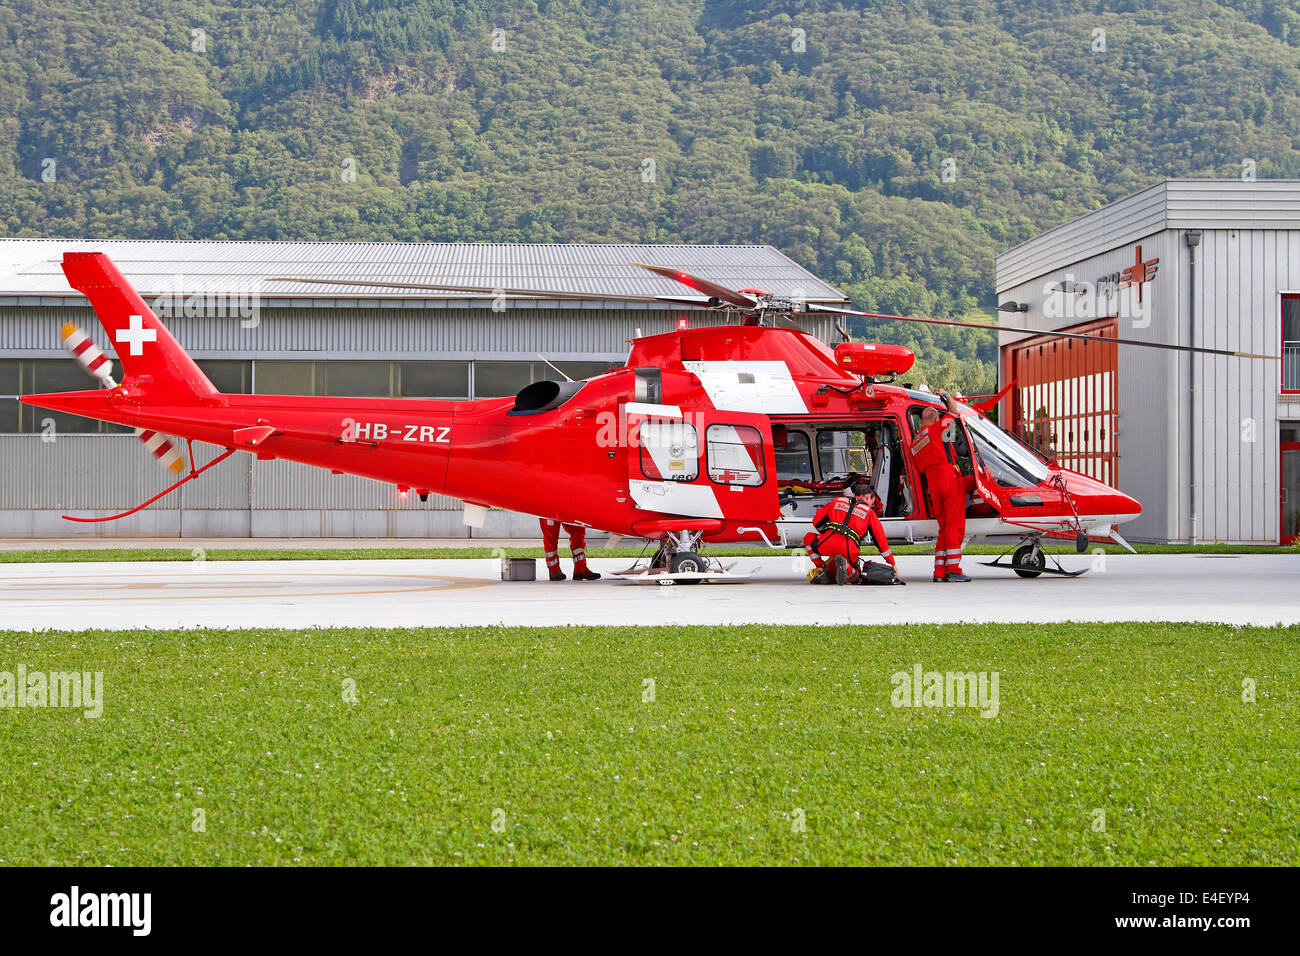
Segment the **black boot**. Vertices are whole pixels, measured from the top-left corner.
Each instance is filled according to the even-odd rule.
[[[847,559],[842,555],[836,555],[834,561],[834,583],[837,585],[847,585],[849,578],[849,567]]]

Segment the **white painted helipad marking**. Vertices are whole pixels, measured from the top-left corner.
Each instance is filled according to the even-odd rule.
[[[737,570],[759,569],[749,582],[724,587],[707,585],[639,586],[606,577],[598,582],[500,582],[498,562],[489,559],[0,564],[0,628],[27,630],[100,628],[532,625],[846,624],[868,626],[900,623],[994,622],[1043,624],[1066,621],[1191,621],[1267,625],[1300,623],[1300,555],[1199,556],[1195,555],[1108,556],[1104,572],[1092,571],[1078,578],[1020,579],[1007,571],[985,568],[969,557],[963,566],[975,579],[963,585],[930,582],[931,557],[910,555],[898,559],[908,587],[828,587],[807,585],[789,558],[738,558]],[[591,562],[602,573],[627,567],[628,559],[602,559]],[[1061,558],[1068,569],[1089,566],[1090,555]]]

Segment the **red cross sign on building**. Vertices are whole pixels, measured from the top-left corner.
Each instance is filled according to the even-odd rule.
[[[1135,263],[1121,271],[1120,289],[1132,286],[1137,286],[1137,301],[1142,302],[1142,284],[1152,279],[1157,272],[1159,259],[1155,258],[1143,261],[1141,248],[1139,244],[1135,249]]]

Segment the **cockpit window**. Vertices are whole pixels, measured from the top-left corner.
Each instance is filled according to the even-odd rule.
[[[1004,487],[1025,487],[1037,485],[1047,478],[1049,470],[1040,457],[1018,440],[987,419],[974,415],[965,418],[964,422],[983,463],[997,483]]]

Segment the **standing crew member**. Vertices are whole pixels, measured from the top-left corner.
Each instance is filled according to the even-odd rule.
[[[574,563],[573,579],[579,581],[598,580],[602,575],[590,570],[587,564],[585,548],[585,530],[581,525],[564,524],[563,528],[569,536],[571,551]],[[560,568],[558,546],[561,522],[543,518],[540,522],[542,531],[545,559],[551,581],[566,581],[566,576]]]
[[[882,526],[873,508],[876,498],[868,480],[859,478],[839,496],[821,507],[814,517],[813,524],[818,530],[805,535],[804,544],[815,569],[808,575],[811,583],[857,584],[860,577],[860,547],[863,537],[869,535],[884,558],[894,570],[894,575],[897,580],[897,567]],[[832,563],[829,569],[826,564],[828,560]]]
[[[961,572],[960,562],[965,530],[966,487],[958,462],[957,443],[960,428],[958,403],[949,393],[940,391],[939,395],[945,402],[949,413],[941,415],[934,407],[926,407],[921,414],[922,427],[914,437],[911,446],[912,456],[918,468],[923,472],[929,491],[932,512],[938,522],[939,529],[935,547],[934,582],[965,582],[971,579]]]

